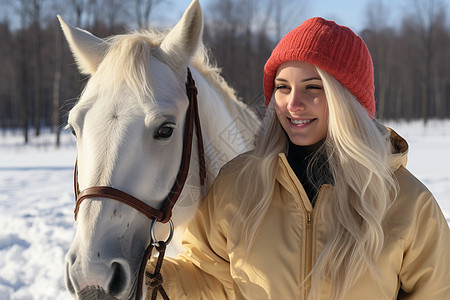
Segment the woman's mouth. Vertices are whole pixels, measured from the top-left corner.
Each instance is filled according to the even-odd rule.
[[[308,124],[309,124],[315,120],[317,119],[304,119],[298,120],[300,119],[295,120],[295,119],[288,118],[291,124],[299,127],[306,126]]]

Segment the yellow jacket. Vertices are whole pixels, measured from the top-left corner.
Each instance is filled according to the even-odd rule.
[[[324,247],[330,229],[326,220],[320,219],[319,211],[325,205],[333,187],[329,185],[321,186],[314,210],[303,188],[288,163],[284,154],[280,154],[276,186],[273,200],[254,245],[246,263],[241,272],[237,269],[246,252],[247,245],[239,245],[233,248],[230,241],[239,229],[228,226],[236,211],[238,206],[233,196],[234,176],[227,176],[227,169],[222,171],[189,227],[185,237],[186,252],[175,259],[166,258],[162,268],[165,289],[171,299],[306,299],[307,290],[302,290],[302,284]],[[371,300],[394,299],[441,300],[450,298],[450,229],[431,192],[405,168],[406,163],[407,143],[393,132],[400,153],[391,155],[390,161],[400,186],[399,196],[390,208],[385,219],[386,227],[386,242],[377,263],[387,282],[381,289],[367,271],[350,290],[345,299]],[[321,299],[329,299],[330,287],[324,282]]]

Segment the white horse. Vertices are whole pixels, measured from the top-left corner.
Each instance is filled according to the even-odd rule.
[[[209,64],[202,42],[203,18],[199,2],[194,0],[175,27],[166,34],[147,31],[115,36],[105,40],[96,37],[85,31],[71,26],[59,17],[64,33],[81,72],[91,76],[78,102],[70,112],[67,125],[77,137],[78,157],[78,182],[80,191],[95,186],[109,186],[129,194],[158,209],[173,185],[179,169],[183,148],[183,135],[188,99],[185,86],[188,66],[192,72],[198,91],[199,116],[202,127],[207,170],[206,185],[201,187],[198,172],[198,156],[195,135],[192,150],[192,157],[187,180],[179,199],[173,210],[172,219],[176,226],[174,241],[169,247],[179,250],[181,246],[180,239],[186,223],[192,216],[222,166],[231,159],[253,147],[253,138],[260,126],[259,118],[235,97],[234,91],[227,85],[216,69]],[[70,293],[77,299],[131,299],[136,295],[139,266],[145,249],[150,242],[149,229],[152,221],[136,210],[122,203],[103,197],[93,197],[83,201],[79,207],[76,236],[66,256],[66,284]],[[158,225],[157,236],[165,237],[166,225]]]

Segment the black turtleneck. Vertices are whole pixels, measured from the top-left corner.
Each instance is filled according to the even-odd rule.
[[[317,170],[317,179],[312,179],[307,172],[308,166],[316,151],[324,141],[321,141],[317,144],[309,146],[300,146],[296,145],[289,141],[289,146],[288,150],[287,159],[291,167],[306,191],[306,193],[312,204],[314,206],[318,190],[321,184],[326,183],[330,183],[330,176],[328,168],[326,168],[326,174],[323,173],[325,169],[321,168],[321,171]],[[311,170],[315,172],[316,170]],[[322,167],[324,166],[322,163]]]

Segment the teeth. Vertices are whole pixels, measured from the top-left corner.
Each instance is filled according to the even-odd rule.
[[[312,121],[313,120],[296,120],[290,119],[290,120],[292,123],[297,125],[306,124]]]

